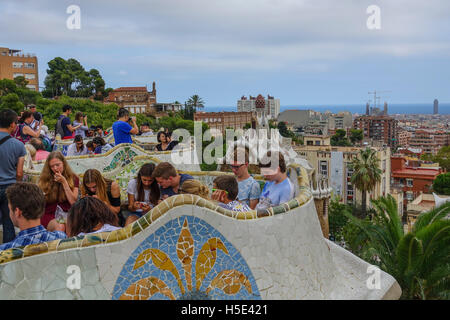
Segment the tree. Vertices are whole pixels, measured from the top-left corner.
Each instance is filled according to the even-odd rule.
[[[432,157],[433,161],[439,163],[440,166],[446,171],[450,171],[450,146],[445,146],[441,148],[436,155]]]
[[[203,99],[199,97],[199,96],[195,94],[188,99],[187,104],[188,105],[194,108],[194,113],[197,108],[204,108],[204,103]]]
[[[331,145],[334,146],[351,146],[351,144],[346,136],[346,131],[342,129],[337,129],[335,135],[332,136],[330,140]]]
[[[363,140],[363,131],[358,129],[350,129],[350,141],[354,144]]]
[[[450,195],[450,172],[447,173],[438,175],[434,181],[433,180],[433,184],[432,188],[435,193],[442,195]]]
[[[251,124],[250,123],[246,123],[243,128],[244,130],[249,129],[251,128]]]
[[[439,207],[419,215],[411,232],[405,234],[401,220],[397,210],[396,200],[390,195],[371,201],[377,213],[371,221],[358,219],[347,212],[343,212],[349,218],[349,223],[358,228],[360,233],[366,238],[361,242],[364,259],[370,263],[376,265],[382,270],[393,276],[402,287],[402,299],[450,299],[450,220],[446,219],[450,212],[450,202]]]
[[[26,77],[22,76],[19,76],[14,78],[14,81],[17,86],[18,87],[24,89],[28,85],[29,81],[24,78]]]
[[[49,69],[47,69],[47,75],[44,82],[46,87],[43,91],[43,95],[46,97],[51,97],[60,96],[64,94],[73,97],[89,97],[94,96],[97,100],[102,100],[107,94],[105,91],[105,82],[97,69],[92,69],[87,72],[77,60],[72,58],[67,60],[67,61],[60,57],[57,57],[48,62]]]
[[[19,96],[15,93],[9,93],[0,98],[0,110],[5,109],[11,109],[15,111],[16,113],[20,115],[20,113],[24,108],[24,104],[20,101]]]
[[[381,178],[382,171],[379,167],[379,160],[376,155],[376,151],[369,148],[360,150],[359,156],[352,161],[351,166],[354,172],[351,178],[351,183],[358,189],[362,192],[362,216],[365,217],[367,211],[366,209],[367,193],[373,190],[378,182],[380,182]]]

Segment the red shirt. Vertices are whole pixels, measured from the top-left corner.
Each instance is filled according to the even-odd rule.
[[[68,212],[72,206],[70,204],[67,200],[63,202],[46,203],[44,215],[41,218],[41,223],[46,229],[48,224],[51,220],[55,219],[55,215],[56,209],[58,205],[65,211]],[[79,187],[79,180],[78,176],[75,175],[73,179],[74,179],[74,187],[77,188]]]
[[[37,161],[42,160],[46,160],[48,156],[50,153],[50,152],[43,150],[38,150],[37,149],[36,154],[35,160]]]

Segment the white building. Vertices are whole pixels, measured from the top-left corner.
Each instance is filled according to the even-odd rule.
[[[265,117],[269,119],[277,119],[280,112],[280,100],[268,95],[266,100],[260,93],[256,98],[251,96],[249,98],[242,96],[240,100],[237,101],[237,112],[255,112],[260,115],[264,114]]]

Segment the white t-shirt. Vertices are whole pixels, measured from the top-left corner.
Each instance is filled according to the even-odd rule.
[[[108,224],[104,224],[99,230],[89,233],[90,234],[104,232],[109,232],[120,229],[120,227],[113,226]],[[77,235],[80,236],[86,235],[84,234],[86,233],[81,233]]]
[[[88,148],[85,146],[84,146],[82,151],[78,152],[77,150],[76,143],[73,143],[68,147],[67,152],[67,156],[74,156],[87,155],[88,153]]]
[[[135,179],[133,179],[129,181],[127,189],[127,193],[133,195],[136,202],[137,200],[138,195],[137,186],[137,180]],[[150,201],[150,189],[144,189],[144,201],[140,201],[142,202],[145,202],[151,206],[152,206],[151,202]],[[141,213],[142,209],[141,209],[136,210]]]

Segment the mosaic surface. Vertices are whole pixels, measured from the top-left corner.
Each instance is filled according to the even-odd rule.
[[[112,299],[134,300],[151,299],[233,299],[238,300],[257,299],[261,298],[254,278],[247,264],[238,251],[216,230],[203,220],[190,216],[182,216],[167,223],[142,242],[126,262],[118,278],[113,292]]]
[[[114,157],[109,165],[103,168],[102,172],[108,172],[113,170],[119,166],[124,166],[130,163],[137,154],[137,153],[132,150],[128,147],[120,151],[114,155]]]

